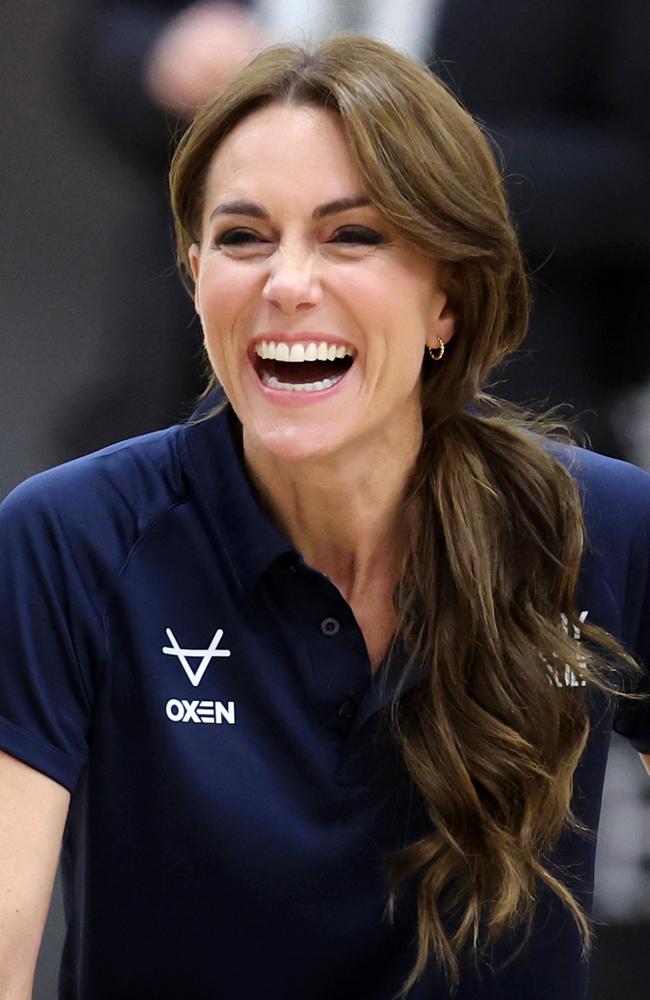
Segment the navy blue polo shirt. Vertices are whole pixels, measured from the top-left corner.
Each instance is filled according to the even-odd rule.
[[[274,1000],[393,1000],[412,964],[416,923],[413,893],[402,898],[392,925],[384,918],[387,890],[385,859],[399,846],[427,831],[427,819],[385,731],[381,709],[391,696],[402,653],[373,677],[361,633],[347,603],[329,579],[305,564],[261,505],[244,468],[238,424],[229,409],[211,418],[128,441],[32,478],[13,492],[0,509],[0,747],[70,789],[72,796],[62,855],[68,928],[59,995],[66,1000],[258,998]],[[576,450],[569,456],[584,493],[589,540],[580,583],[579,610],[646,659],[650,648],[650,477],[632,467]],[[572,922],[553,897],[543,892],[531,943],[505,970],[498,971],[515,942],[503,939],[488,962],[462,969],[458,1000],[576,1000],[586,994],[586,974]],[[575,809],[588,826],[597,826],[613,706],[592,695],[593,732],[576,776]],[[553,857],[587,907],[591,898],[595,842],[566,833]],[[615,725],[642,751],[650,753],[650,719],[646,706],[620,711]],[[432,1000],[448,996],[434,961],[409,1000]]]

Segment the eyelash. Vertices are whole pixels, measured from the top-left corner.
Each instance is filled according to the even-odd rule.
[[[359,226],[347,226],[338,230],[334,237],[352,233],[358,236],[360,233],[362,238],[343,240],[341,241],[353,244],[378,245],[384,241],[380,233],[367,227]]]
[[[359,226],[345,226],[336,232],[330,242],[335,242],[338,237],[353,235],[353,238],[341,239],[340,242],[350,245],[378,245],[384,242],[383,238],[380,233],[367,227]],[[223,233],[216,239],[216,246],[246,246],[257,242],[264,243],[271,242],[263,239],[254,231],[243,228],[234,228]]]

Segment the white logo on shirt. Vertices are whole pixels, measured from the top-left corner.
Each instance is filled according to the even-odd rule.
[[[224,722],[235,725],[235,703],[231,701],[225,703],[217,701],[199,700],[190,701],[183,699],[169,699],[165,707],[166,715],[172,722],[220,724]]]
[[[207,649],[192,649],[180,647],[171,629],[167,627],[165,630],[171,645],[162,647],[162,652],[167,655],[177,656],[191,684],[195,687],[199,685],[211,660],[215,657],[229,657],[232,653],[227,649],[219,649],[219,644],[223,636],[223,629],[217,629]],[[196,658],[201,657],[201,661],[194,672],[188,661],[188,657]]]
[[[564,671],[559,671],[550,664],[548,664],[549,676],[550,683],[560,687],[569,687],[586,686],[586,682],[584,678],[579,678],[569,664],[564,664]],[[571,633],[572,638],[578,642],[581,640],[581,630],[578,624],[573,624],[570,631],[568,618],[563,612],[561,615],[561,622],[563,630],[568,637]],[[578,621],[581,624],[585,622],[589,614],[588,610],[584,610],[579,614]],[[586,660],[583,656],[579,656],[577,661],[580,666],[586,665]]]

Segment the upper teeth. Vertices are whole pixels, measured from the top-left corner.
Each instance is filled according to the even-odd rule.
[[[323,341],[319,343],[313,342],[287,344],[287,342],[262,341],[255,344],[255,353],[263,359],[273,359],[286,362],[325,361],[330,361],[347,356],[353,356],[353,348],[349,346],[332,344]]]

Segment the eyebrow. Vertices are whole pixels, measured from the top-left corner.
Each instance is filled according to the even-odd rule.
[[[269,212],[259,204],[251,201],[235,200],[236,201],[225,202],[217,206],[210,215],[210,221],[218,215],[240,215],[267,220],[271,218]],[[313,218],[316,220],[356,208],[370,206],[372,201],[366,196],[341,198],[317,207],[313,213]]]

